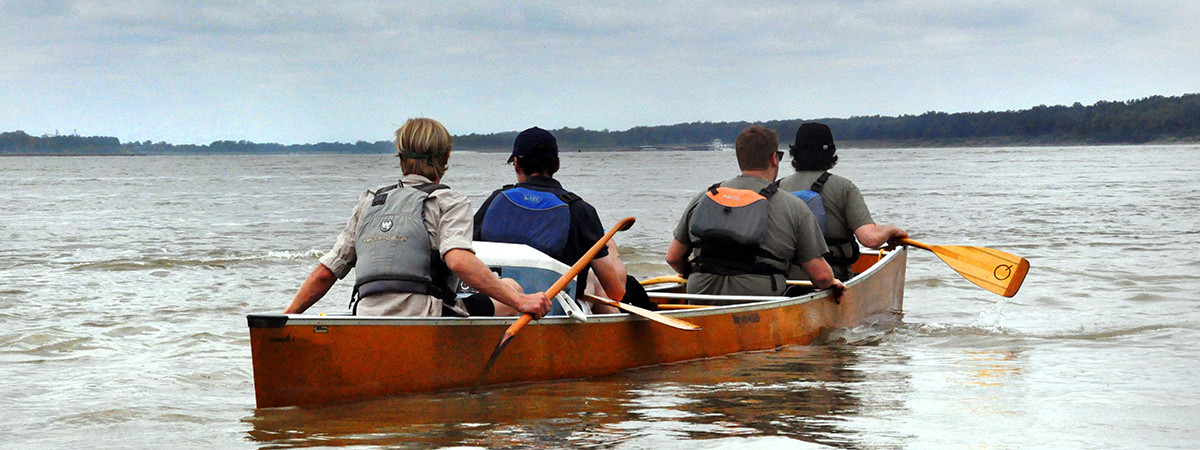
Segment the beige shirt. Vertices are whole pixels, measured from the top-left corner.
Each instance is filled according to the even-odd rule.
[[[463,249],[473,252],[472,243],[473,225],[470,201],[464,194],[448,189],[441,189],[431,193],[424,206],[424,222],[429,233],[431,245],[443,258],[447,252],[453,249]],[[442,299],[423,294],[389,293],[370,296],[360,299],[356,314],[362,316],[442,316]],[[375,194],[375,190],[368,190],[361,195],[346,226],[339,235],[333,249],[321,257],[319,261],[328,268],[340,279],[345,277],[355,265],[357,258],[354,245],[360,221]],[[423,176],[410,174],[401,179],[402,184],[409,187],[432,182]]]

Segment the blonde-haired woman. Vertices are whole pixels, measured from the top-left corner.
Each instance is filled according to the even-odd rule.
[[[475,256],[472,247],[472,210],[468,197],[439,183],[446,171],[453,139],[441,123],[428,117],[409,120],[396,131],[396,146],[404,177],[395,184],[362,194],[347,225],[340,234],[333,249],[321,258],[284,313],[301,314],[323,296],[335,282],[357,268],[352,308],[355,315],[382,316],[500,315],[528,313],[539,319],[550,311],[550,301],[541,294],[524,294],[512,280],[501,280]],[[454,298],[455,276],[486,296],[472,296],[465,301]]]

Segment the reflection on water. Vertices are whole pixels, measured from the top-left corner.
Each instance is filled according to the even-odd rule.
[[[969,379],[969,383],[980,386],[1004,386],[1005,380],[1019,375],[1021,370],[1016,361],[1020,353],[1010,350],[987,350],[985,351],[972,351],[966,352],[963,360],[958,363],[967,368],[967,375]]]
[[[638,447],[741,437],[749,441],[720,441],[727,443],[748,443],[764,436],[787,438],[770,442],[804,442],[843,447],[858,447],[865,441],[858,431],[840,426],[863,409],[864,381],[903,387],[904,380],[878,380],[879,374],[866,374],[856,368],[861,347],[825,345],[743,354],[642,369],[597,379],[528,384],[498,388],[475,395],[459,392],[406,396],[325,407],[261,409],[246,420],[254,426],[247,436],[256,442],[278,446],[343,445],[398,445],[419,446],[477,445],[491,448],[513,446],[611,446],[636,442]]]

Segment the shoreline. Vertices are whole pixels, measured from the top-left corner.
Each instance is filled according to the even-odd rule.
[[[1097,143],[1055,140],[1008,139],[1004,138],[986,139],[925,141],[846,140],[837,142],[840,148],[873,149],[946,148],[1001,148],[1024,147],[1108,147],[1131,146],[1184,146],[1200,144],[1200,137],[1133,143]],[[252,155],[273,156],[286,155],[391,154],[386,152],[224,152],[162,152],[128,153],[85,152],[77,153],[61,153],[17,152],[0,153],[0,157],[67,157],[90,156],[135,157],[142,156],[198,156],[221,155]],[[697,149],[682,145],[658,145],[651,148],[569,147],[561,149],[562,153],[600,152],[625,153],[662,152],[666,151],[695,152],[732,151],[732,150]],[[484,153],[497,153],[510,152],[511,148],[458,148],[454,150]],[[781,149],[786,149],[788,143],[781,141]]]

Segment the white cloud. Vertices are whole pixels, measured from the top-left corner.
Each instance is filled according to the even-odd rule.
[[[408,116],[438,117],[456,133],[514,130],[532,125],[622,129],[633,126],[698,121],[759,120],[1023,108],[1036,105],[1123,99],[1198,91],[1200,43],[1189,29],[1200,17],[1200,5],[1190,1],[1106,2],[947,1],[863,0],[859,1],[637,2],[607,2],[598,5],[555,2],[332,2],[0,1],[6,38],[0,44],[7,68],[0,72],[0,130],[24,129],[35,134],[61,129],[78,129],[80,133],[179,142],[243,139],[291,143],[330,140],[384,139]]]

